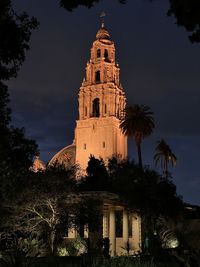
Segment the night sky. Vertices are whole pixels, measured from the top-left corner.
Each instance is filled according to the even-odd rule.
[[[116,56],[121,68],[120,79],[125,91],[128,105],[137,104],[145,104],[150,106],[155,115],[156,128],[151,137],[145,139],[142,145],[143,158],[144,164],[154,167],[153,158],[155,151],[156,141],[163,137],[179,160],[177,166],[171,169],[178,193],[183,196],[184,201],[194,204],[200,204],[199,192],[200,188],[199,155],[200,145],[200,108],[199,104],[200,94],[200,44],[191,44],[187,37],[188,33],[182,28],[175,25],[175,18],[166,16],[168,8],[168,0],[150,2],[143,0],[128,1],[126,5],[119,4],[117,0],[105,0],[91,9],[79,8],[71,13],[59,7],[59,0],[14,0],[14,7],[18,12],[25,11],[37,18],[40,23],[39,29],[34,32],[30,43],[31,47],[24,64],[17,78],[9,82],[13,115],[13,124],[20,127],[24,126],[28,137],[36,140],[39,146],[41,159],[46,163],[50,160],[52,156],[62,148],[72,143],[74,135],[75,122],[78,117],[78,92],[85,73],[86,64],[90,56],[90,49],[100,26],[100,15],[103,10],[106,14],[105,27],[110,31],[111,39],[115,42],[116,50]],[[134,142],[130,139],[128,149],[129,158],[138,159]]]

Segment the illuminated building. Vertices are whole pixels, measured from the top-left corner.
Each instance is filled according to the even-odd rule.
[[[75,138],[73,144],[64,148],[55,155],[51,160],[49,164],[53,164],[56,160],[60,163],[63,163],[68,168],[75,164],[79,165],[81,169],[85,170],[87,166],[90,155],[100,158],[100,157],[105,161],[113,156],[120,156],[122,160],[127,157],[127,137],[123,135],[119,126],[121,117],[126,104],[125,94],[119,80],[119,65],[115,60],[115,48],[114,44],[110,39],[109,33],[105,28],[103,22],[101,27],[96,34],[96,39],[93,43],[91,50],[91,55],[86,67],[86,76],[83,80],[79,93],[79,120],[76,121]]]

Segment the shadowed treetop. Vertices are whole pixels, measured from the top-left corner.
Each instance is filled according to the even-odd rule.
[[[32,161],[33,156],[37,153],[37,146],[34,140],[26,139],[24,135],[24,128],[21,129],[10,126],[11,118],[11,111],[8,106],[9,98],[8,88],[5,82],[16,76],[21,66],[25,59],[25,53],[29,48],[29,43],[32,31],[34,29],[39,25],[35,18],[30,18],[27,13],[16,14],[12,7],[11,0],[2,0],[0,3],[0,189],[1,187],[0,197],[3,195],[2,190],[9,188],[11,180],[7,178],[11,177],[12,180],[17,179],[17,173],[22,174],[22,169],[28,169]]]

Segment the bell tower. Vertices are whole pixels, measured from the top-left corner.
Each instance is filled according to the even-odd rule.
[[[82,169],[86,169],[90,155],[93,155],[97,158],[103,158],[105,161],[109,158],[115,155],[119,155],[123,158],[127,158],[127,137],[123,135],[119,126],[121,117],[126,104],[125,94],[119,80],[119,64],[115,62],[115,48],[114,44],[110,39],[109,32],[104,28],[104,21],[96,35],[96,39],[92,44],[90,60],[87,64],[86,69],[86,76],[83,80],[79,93],[79,118],[76,122],[75,138],[76,144],[76,162]]]

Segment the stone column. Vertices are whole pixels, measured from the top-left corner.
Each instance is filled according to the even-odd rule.
[[[132,214],[132,235],[134,247],[135,250],[137,251],[141,249],[141,220],[140,216],[139,216],[136,214]]]
[[[128,240],[129,242],[129,238],[128,223],[128,212],[125,210],[123,210],[123,244],[126,249],[127,245]]]
[[[88,225],[85,225],[84,228],[84,238],[88,238]]]
[[[108,235],[108,215],[106,211],[103,215],[103,238],[104,238],[108,237],[109,233]]]
[[[110,246],[111,256],[115,256],[116,252],[116,235],[115,220],[115,212],[113,207],[110,211],[110,215],[109,228],[109,234]]]

